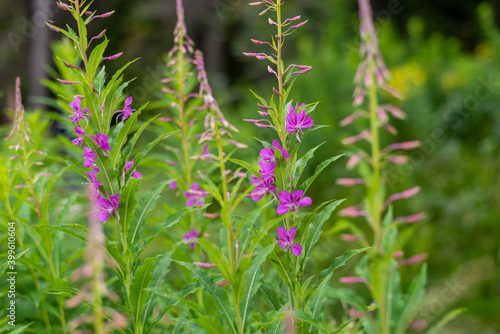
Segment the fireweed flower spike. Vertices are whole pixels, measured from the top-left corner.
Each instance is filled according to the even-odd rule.
[[[183,235],[183,238],[188,242],[191,240],[196,239],[200,236],[201,232],[197,231],[193,228],[191,228],[190,232]],[[194,242],[190,242],[190,246],[191,248],[195,248],[196,242],[192,241]]]
[[[294,255],[298,256],[301,254],[302,250],[302,245],[298,244],[293,245],[293,240],[295,236],[296,232],[296,227],[291,227],[288,231],[286,228],[282,227],[278,227],[277,230],[278,239],[278,243],[280,248],[284,248],[284,252],[286,252],[291,248]]]
[[[184,192],[184,196],[187,198],[186,203],[187,207],[192,207],[195,205],[203,205],[204,203],[202,199],[208,195],[207,191],[200,190],[199,186],[197,182],[193,182],[189,191]]]
[[[282,215],[290,211],[290,210],[294,211],[298,211],[298,206],[307,206],[313,203],[310,197],[303,197],[304,193],[302,190],[297,190],[292,193],[285,191],[281,191],[278,196],[280,204],[278,206],[276,211],[278,215]]]
[[[298,141],[301,141],[299,135],[299,130],[303,135],[303,129],[312,127],[314,125],[314,121],[306,114],[305,110],[301,110],[298,114],[296,112],[306,105],[304,104],[298,105],[298,102],[294,109],[293,105],[290,105],[288,114],[286,118],[287,132],[292,134],[295,130],[296,137]]]

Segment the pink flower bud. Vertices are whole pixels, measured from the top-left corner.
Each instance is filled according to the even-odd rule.
[[[361,184],[365,184],[365,183],[364,179],[360,178],[340,178],[336,181],[338,185],[345,186],[351,186]]]
[[[358,164],[362,157],[362,153],[359,153],[354,155],[348,160],[347,164],[347,168],[349,169],[352,169]]]
[[[193,262],[193,264],[200,267],[207,268],[214,267],[215,265],[211,263],[197,262]]]
[[[362,240],[362,236],[353,234],[342,234],[341,237],[342,240],[348,242],[355,242],[361,240]]]
[[[220,281],[222,282],[218,282],[217,285],[220,287],[222,287],[230,283],[229,281]]]
[[[350,284],[361,283],[367,284],[369,282],[363,277],[354,277],[348,276],[346,277],[341,277],[339,281],[342,283],[346,284]]]
[[[425,328],[427,325],[427,321],[425,320],[419,320],[414,322],[413,322],[409,324],[409,327],[415,329]]]
[[[73,81],[64,80],[57,78],[58,81],[63,84],[67,84],[69,85],[74,84],[78,84],[81,82]]]
[[[409,216],[398,217],[394,219],[395,222],[400,223],[414,223],[426,218],[427,214],[425,212],[421,212],[421,213],[414,214]]]
[[[414,196],[419,192],[421,188],[419,186],[415,186],[400,193],[397,193],[390,196],[388,198],[384,204],[384,207],[388,207],[390,203],[391,203],[396,200],[409,198]]]
[[[396,259],[401,258],[404,254],[404,252],[400,250],[393,253],[393,258]]]
[[[119,53],[108,57],[103,57],[103,60],[113,60],[118,58],[124,53],[122,52]]]
[[[398,164],[404,164],[408,162],[408,157],[403,155],[389,155],[386,157],[387,161],[389,161]]]
[[[364,210],[362,205],[357,205],[349,207],[348,207],[344,209],[339,212],[339,215],[345,217],[353,217],[366,216],[367,214],[368,213]]]
[[[419,263],[423,261],[427,258],[427,254],[425,253],[421,253],[423,254],[419,254],[406,259],[400,260],[398,263],[399,266],[411,265]]]

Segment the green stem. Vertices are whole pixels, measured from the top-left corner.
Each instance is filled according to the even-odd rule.
[[[372,253],[373,266],[375,277],[374,288],[374,293],[379,306],[379,313],[381,321],[381,329],[380,333],[384,334],[389,333],[387,308],[385,299],[386,273],[382,247],[382,239],[383,229],[381,221],[382,205],[381,171],[380,152],[379,123],[377,112],[378,103],[377,88],[374,71],[375,64],[373,62],[369,65],[372,77],[372,84],[369,91],[369,104],[370,120],[372,164],[373,179],[371,187],[369,191],[370,211],[370,217],[372,226],[374,233],[374,249]]]

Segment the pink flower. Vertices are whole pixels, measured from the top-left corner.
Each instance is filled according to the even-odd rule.
[[[87,176],[88,175],[91,182],[90,183],[86,183],[84,184],[89,184],[94,190],[95,192],[101,185],[102,187],[102,183],[97,179],[97,176],[95,172],[86,172]]]
[[[184,192],[184,195],[187,199],[186,204],[188,207],[192,207],[195,205],[202,205],[204,204],[202,199],[208,195],[207,191],[200,190],[199,186],[198,186],[197,182],[193,182],[189,191]]]
[[[81,146],[84,140],[83,139],[82,135],[86,135],[86,134],[83,128],[79,125],[77,125],[74,129],[77,134],[77,138],[73,139],[72,142],[73,144],[77,146]]]
[[[281,191],[279,194],[279,201],[281,204],[277,206],[277,211],[278,215],[282,215],[290,211],[290,210],[297,211],[299,206],[307,206],[313,203],[310,197],[303,197],[304,193],[302,190],[297,190],[292,193],[285,191]]]
[[[90,148],[86,147],[84,147],[84,151],[83,156],[85,159],[84,163],[84,167],[88,168],[92,167],[95,161],[95,154]]]
[[[193,228],[191,228],[190,232],[183,235],[183,238],[187,241],[194,239],[197,239],[201,233],[202,232],[197,231]],[[194,241],[190,243],[190,247],[193,248],[194,248],[196,244]]]
[[[100,193],[98,195],[97,202],[98,210],[99,208],[98,218],[101,222],[105,222],[110,218],[113,213],[116,213],[118,220],[120,219],[118,213],[119,199],[119,195],[113,195],[109,196],[109,200],[105,198],[102,197]]]
[[[296,111],[306,105],[304,104],[299,105],[297,103],[294,109],[292,105],[290,105],[288,114],[286,118],[287,132],[292,133],[296,130],[296,137],[298,141],[301,141],[299,137],[299,129],[303,135],[303,129],[312,127],[314,125],[314,121],[306,113],[304,109],[297,114],[296,115]]]
[[[294,255],[298,256],[301,254],[302,250],[302,245],[298,244],[293,245],[293,240],[295,236],[296,232],[296,228],[295,227],[291,227],[289,231],[286,228],[282,227],[278,227],[277,229],[278,239],[278,243],[280,248],[284,248],[284,252],[287,252],[289,248],[291,248]]]
[[[89,137],[93,139],[100,148],[105,151],[109,151],[110,149],[110,147],[108,143],[108,138],[106,135],[99,133],[98,132],[97,137],[89,136]]]
[[[86,108],[83,110],[86,112],[82,112],[81,105],[81,99],[84,97],[80,95],[78,95],[74,96],[75,100],[71,101],[69,105],[73,111],[72,110],[73,115],[70,116],[72,120],[73,123],[78,123],[80,120],[85,118],[85,116],[90,116],[89,110]]]
[[[253,201],[258,201],[263,198],[264,195],[268,195],[278,190],[275,187],[275,180],[274,176],[267,175],[263,175],[261,179],[259,179],[255,176],[253,175],[251,176],[252,180],[252,185],[257,185],[255,190],[251,193],[251,197]]]
[[[121,113],[123,120],[125,120],[132,115],[133,111],[135,111],[135,109],[130,108],[130,106],[133,101],[133,100],[132,96],[130,96],[125,100],[124,105],[124,109],[116,111],[114,112],[117,113]],[[118,118],[120,116],[119,114]]]
[[[130,161],[127,161],[125,165],[125,168],[123,174],[124,174],[133,166],[134,160]],[[142,173],[140,173],[134,170],[131,175],[132,178],[136,178],[139,179],[143,177]]]

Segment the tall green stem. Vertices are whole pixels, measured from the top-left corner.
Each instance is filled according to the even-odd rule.
[[[378,104],[377,87],[375,77],[375,65],[372,61],[370,65],[370,70],[372,78],[372,84],[369,91],[369,107],[370,117],[372,173],[373,177],[371,187],[369,191],[370,211],[370,218],[374,233],[374,249],[372,253],[373,261],[373,282],[374,296],[379,306],[379,313],[381,321],[381,334],[385,334],[389,333],[387,308],[385,297],[386,293],[386,266],[381,243],[383,230],[381,219],[382,205],[382,196],[381,177],[380,154],[379,122],[377,112]]]

